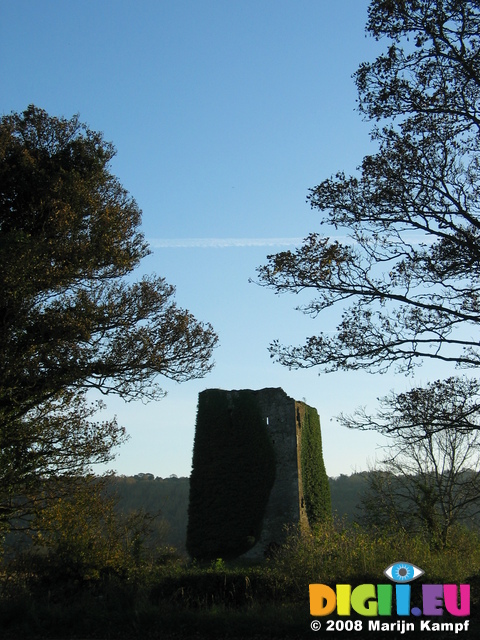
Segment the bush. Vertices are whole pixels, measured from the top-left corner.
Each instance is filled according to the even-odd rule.
[[[411,562],[424,570],[429,582],[466,582],[470,576],[480,573],[480,536],[477,532],[459,527],[455,529],[452,545],[447,549],[433,551],[426,537],[412,535],[403,530],[387,530],[369,531],[356,524],[347,524],[343,521],[336,522],[330,521],[317,526],[312,533],[293,531],[275,559],[275,571],[281,574],[290,576],[296,581],[297,589],[304,594],[310,583],[362,583],[369,580],[375,583],[381,579],[385,568],[394,562],[401,560]]]

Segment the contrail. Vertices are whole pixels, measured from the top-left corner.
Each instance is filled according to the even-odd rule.
[[[296,247],[302,245],[306,238],[302,237],[274,237],[270,238],[187,238],[165,239],[152,238],[148,240],[149,246],[154,249],[167,248],[193,248],[214,249],[231,248],[254,247]],[[421,234],[416,235],[412,235],[403,237],[404,242],[413,246],[424,244],[432,244],[433,240]],[[334,233],[330,235],[330,240],[339,242],[346,245],[358,245],[356,239],[345,235],[337,235]],[[372,237],[371,242],[375,242],[376,239]]]
[[[223,248],[242,247],[295,246],[301,244],[304,238],[297,237],[295,238],[192,238],[170,239],[149,239],[149,245],[153,248]]]

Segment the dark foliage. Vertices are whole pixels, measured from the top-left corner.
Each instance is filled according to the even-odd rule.
[[[116,497],[117,508],[120,513],[127,514],[134,512],[140,509],[151,514],[158,514],[157,522],[161,527],[162,538],[158,542],[159,546],[173,547],[180,554],[186,554],[185,544],[188,515],[189,487],[190,485],[189,478],[155,478],[150,474],[139,474],[135,477],[113,476],[108,479],[107,489]]]
[[[303,404],[304,416],[301,426],[302,432],[301,465],[304,500],[310,526],[314,526],[331,517],[331,501],[329,481],[325,469],[323,457],[320,423],[318,412],[313,408]]]

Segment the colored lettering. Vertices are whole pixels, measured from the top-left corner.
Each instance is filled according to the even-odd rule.
[[[346,616],[350,615],[351,593],[352,589],[351,585],[345,584],[337,584],[336,587],[337,609],[337,614],[342,616]]]
[[[376,616],[378,611],[377,602],[375,599],[376,595],[375,586],[372,584],[364,584],[356,587],[351,594],[351,604],[354,610],[359,614],[365,616]]]
[[[393,588],[391,584],[365,584],[359,585],[352,590],[352,586],[347,584],[337,584],[335,590],[327,585],[321,584],[309,584],[310,598],[310,612],[312,616],[328,616],[336,610],[338,616],[350,616],[352,610],[362,616],[392,616],[392,598]],[[422,584],[423,610],[417,607],[410,609],[411,603],[411,584],[397,584],[395,586],[396,614],[400,616],[442,616],[445,608],[450,615],[466,617],[470,615],[470,585],[466,584],[457,585],[453,584]]]
[[[391,615],[392,607],[392,585],[388,584],[379,584],[377,587],[378,614],[382,616],[387,616]]]
[[[423,601],[423,614],[427,616],[432,616],[443,615],[443,609],[441,605],[443,604],[443,585],[434,584],[432,585],[426,584],[422,585]]]
[[[410,597],[411,589],[410,585],[404,584],[397,584],[395,588],[396,596],[396,611],[397,615],[410,615]]]
[[[314,616],[323,616],[328,615],[334,611],[336,606],[336,594],[329,586],[321,584],[309,584],[310,604],[310,613]]]
[[[470,585],[466,584],[460,584],[460,607],[458,607],[458,596],[457,585],[451,584],[444,584],[444,599],[445,607],[450,614],[456,616],[470,616]]]

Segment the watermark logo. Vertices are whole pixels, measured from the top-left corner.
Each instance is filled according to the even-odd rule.
[[[397,562],[390,565],[383,572],[385,576],[394,582],[399,583],[405,583],[410,582],[424,574],[424,571],[415,565],[404,562]]]
[[[312,616],[324,618],[336,612],[337,616],[349,616],[354,615],[372,618],[394,616],[413,617],[429,616],[427,617],[443,616],[445,612],[457,618],[470,616],[470,584],[422,584],[421,589],[421,606],[412,606],[411,597],[411,583],[425,573],[422,569],[409,562],[397,561],[387,567],[383,573],[392,583],[376,584],[362,584],[353,588],[348,584],[337,584],[335,588],[322,584],[310,584],[310,612]],[[369,621],[369,631],[413,631],[416,625],[403,618],[394,622]],[[420,620],[420,631],[452,630],[456,633],[468,629],[469,621],[437,623],[430,620]],[[327,630],[347,630],[347,621],[339,620],[328,620],[326,624]],[[313,630],[320,630],[322,623],[316,619],[311,625]],[[362,627],[361,619],[351,625],[356,631]]]

